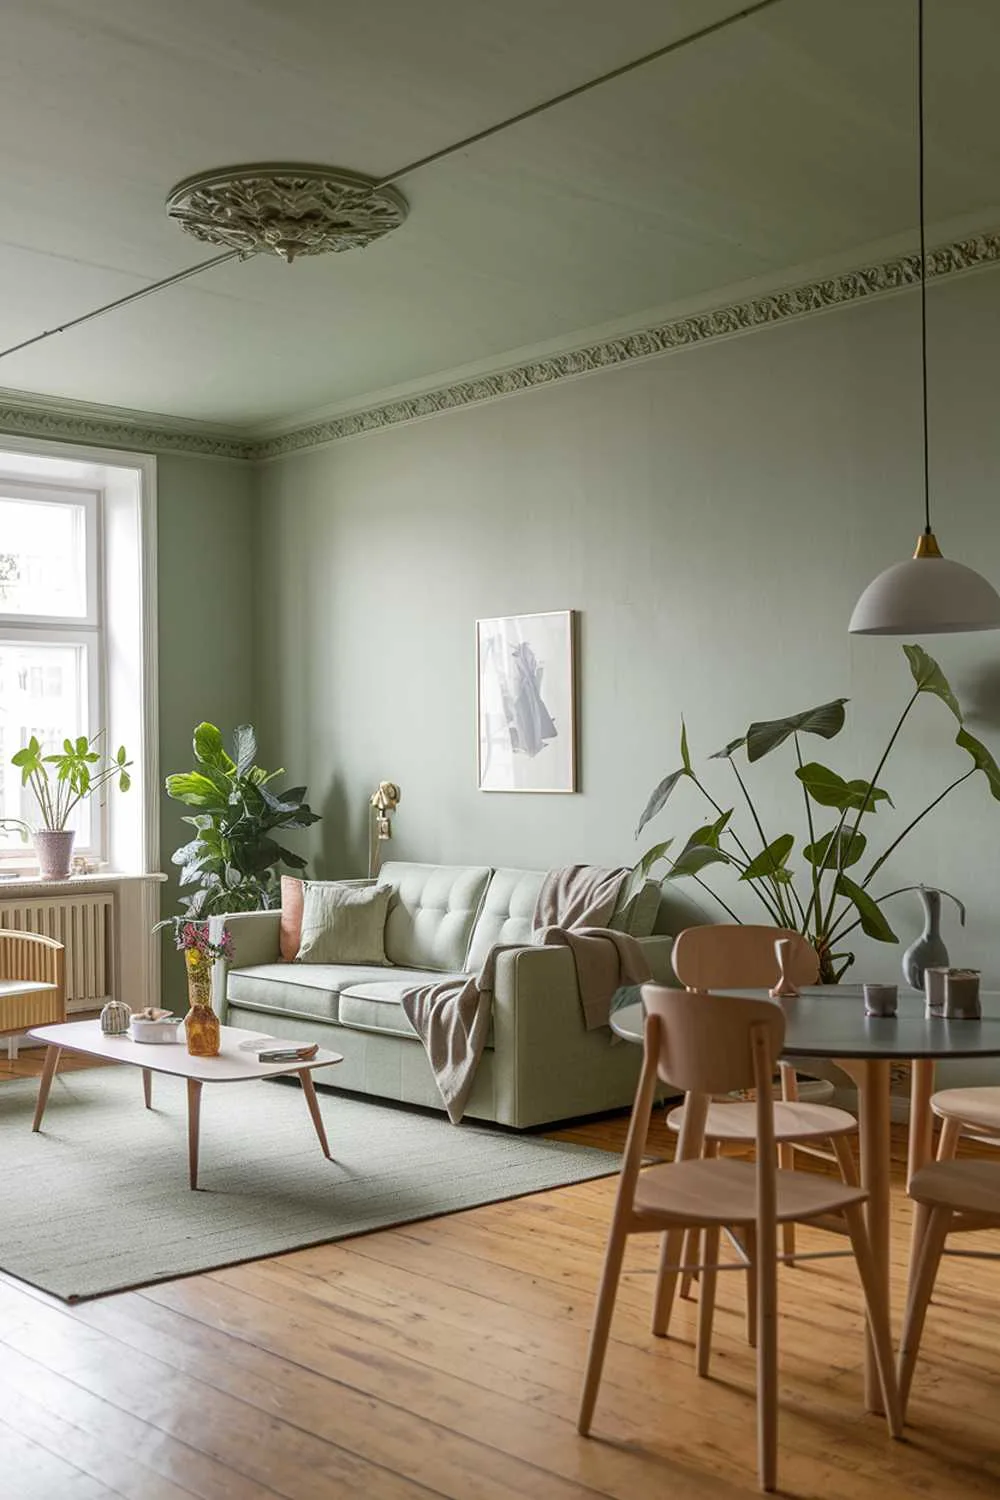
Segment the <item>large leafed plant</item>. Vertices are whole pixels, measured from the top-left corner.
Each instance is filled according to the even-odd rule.
[[[712,865],[729,865],[758,899],[774,924],[801,932],[817,949],[823,983],[837,982],[855,958],[843,944],[857,928],[877,941],[892,943],[898,940],[881,906],[899,891],[879,892],[871,888],[881,868],[915,826],[957,787],[981,770],[993,797],[1000,802],[1000,768],[987,748],[964,727],[962,709],[938,664],[919,645],[904,646],[914,686],[870,780],[845,779],[835,770],[805,756],[804,736],[832,740],[844,729],[846,699],[838,699],[787,718],[755,724],[708,759],[725,762],[745,811],[735,823],[735,806],[726,807],[704,783],[692,764],[685,727],[681,722],[680,765],[655,787],[639,820],[636,837],[664,807],[680,782],[691,781],[712,809],[713,817],[692,832],[678,850],[672,837],[650,848],[634,868],[635,881],[645,879],[661,863],[667,866],[666,880],[689,877],[709,892],[735,921],[742,920],[702,877]],[[879,780],[912,708],[926,695],[939,699],[959,724],[954,743],[973,761],[898,832],[885,834],[878,854],[873,849],[886,807],[894,804]],[[797,850],[794,833],[770,834],[756,808],[742,766],[752,765],[788,743],[791,749],[808,838]]]
[[[283,770],[268,772],[256,765],[257,745],[253,727],[245,725],[235,729],[231,755],[225,750],[221,733],[216,726],[202,722],[194,731],[193,748],[197,769],[165,778],[167,795],[195,810],[182,820],[197,829],[196,837],[172,854],[173,863],[181,866],[180,882],[186,919],[272,907],[279,902],[279,866],[302,871],[307,861],[278,842],[273,834],[308,827],[319,820],[306,803],[306,787],[275,791],[271,785]]]

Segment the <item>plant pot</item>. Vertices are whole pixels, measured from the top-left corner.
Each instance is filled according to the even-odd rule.
[[[56,880],[69,878],[75,834],[74,830],[55,830],[39,829],[33,833],[33,846],[38,860],[40,878],[44,880]]]

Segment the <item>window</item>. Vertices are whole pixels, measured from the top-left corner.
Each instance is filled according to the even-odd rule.
[[[99,564],[101,549],[101,496],[94,490],[64,489],[0,479],[0,817],[37,821],[38,811],[32,795],[9,760],[34,735],[48,751],[60,748],[67,737],[92,736],[105,724],[103,616]],[[75,849],[86,856],[101,857],[106,843],[101,813],[87,801],[79,804],[70,823],[77,833]],[[17,831],[0,830],[0,858],[11,859],[24,851]]]

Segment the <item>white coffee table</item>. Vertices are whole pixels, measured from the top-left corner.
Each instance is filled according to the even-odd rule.
[[[137,1067],[142,1071],[146,1109],[152,1105],[152,1074],[157,1072],[185,1078],[187,1087],[190,1188],[197,1189],[201,1090],[204,1083],[222,1083],[275,1077],[295,1073],[299,1078],[323,1154],[330,1159],[330,1151],[310,1070],[342,1062],[342,1055],[321,1049],[311,1059],[272,1063],[258,1063],[254,1051],[242,1050],[240,1044],[255,1040],[290,1046],[265,1034],[222,1025],[220,1053],[213,1057],[189,1056],[185,1043],[137,1043],[127,1035],[111,1036],[102,1033],[98,1019],[37,1027],[27,1032],[30,1037],[45,1042],[48,1048],[41,1077],[32,1130],[39,1131],[61,1051],[70,1051]]]

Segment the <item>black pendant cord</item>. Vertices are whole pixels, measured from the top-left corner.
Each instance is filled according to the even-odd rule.
[[[931,535],[928,418],[927,313],[926,308],[926,280],[925,179],[924,88],[924,0],[917,0],[918,16],[917,59],[918,149],[920,260],[922,415],[923,469],[925,523],[925,535]]]
[[[777,4],[783,0],[756,0],[733,13],[630,61],[417,160],[377,180],[372,186],[372,191],[393,184],[417,170],[445,159],[509,128],[706,38]],[[0,350],[1,359],[195,276],[202,272],[232,260],[250,258],[245,251],[229,251],[194,265],[61,324]]]

